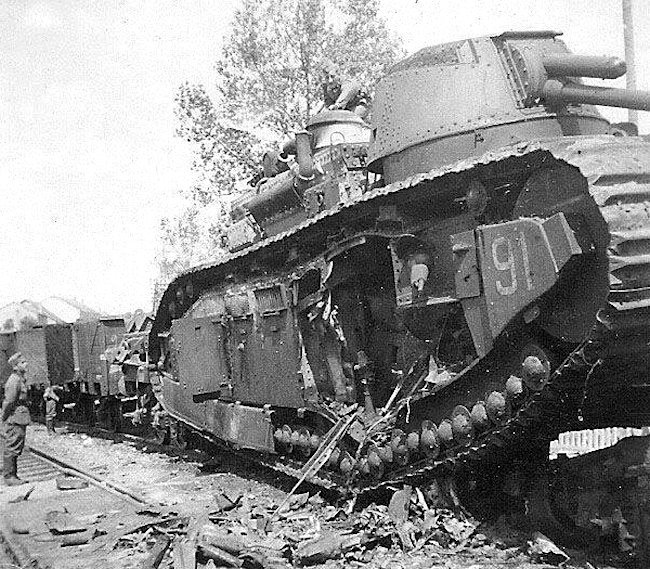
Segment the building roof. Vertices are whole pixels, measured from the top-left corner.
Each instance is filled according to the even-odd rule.
[[[5,333],[10,333],[36,325],[59,324],[65,323],[61,318],[44,307],[39,303],[29,300],[22,300],[24,301],[10,303],[0,308],[0,332]]]
[[[66,322],[71,323],[96,319],[100,316],[99,312],[76,300],[57,296],[51,296],[41,301],[40,304]]]

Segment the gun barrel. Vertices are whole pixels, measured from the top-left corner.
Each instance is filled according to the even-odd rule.
[[[573,83],[564,84],[558,80],[546,80],[539,95],[549,104],[565,104],[569,103],[588,104],[616,107],[648,111],[650,110],[650,92],[644,91],[631,91],[624,89],[591,86]]]
[[[617,57],[603,56],[590,56],[570,54],[550,54],[544,56],[542,61],[548,77],[590,77],[608,79],[614,79],[620,77],[626,73],[626,62]]]

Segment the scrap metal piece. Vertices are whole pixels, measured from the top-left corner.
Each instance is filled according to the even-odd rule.
[[[67,490],[80,489],[87,488],[89,485],[88,481],[79,478],[74,476],[70,476],[64,475],[56,478],[56,485],[59,490]]]
[[[53,534],[58,535],[81,532],[87,529],[86,525],[69,513],[62,511],[48,511],[45,516],[45,524]]]
[[[157,539],[148,556],[145,560],[142,566],[142,569],[156,569],[160,564],[172,540],[165,534],[161,534]]]
[[[271,520],[275,519],[284,506],[287,504],[300,485],[307,479],[315,475],[327,461],[338,443],[357,416],[355,412],[347,417],[341,417],[337,423],[331,428],[323,439],[320,446],[301,470],[301,474],[297,482],[271,517]]]
[[[242,567],[243,561],[221,549],[215,546],[203,543],[200,543],[198,547],[199,552],[209,559],[213,560],[219,563],[220,566],[233,567]]]

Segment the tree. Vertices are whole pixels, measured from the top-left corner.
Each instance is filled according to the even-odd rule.
[[[158,274],[154,280],[153,305],[156,306],[169,282],[178,274],[200,264],[215,260],[224,252],[220,245],[219,236],[214,233],[215,229],[211,226],[210,218],[222,219],[226,214],[218,201],[200,208],[195,205],[191,205],[175,218],[162,218],[160,225],[161,247],[156,260]]]
[[[388,67],[404,55],[400,40],[392,35],[379,15],[379,0],[243,0],[234,14],[230,34],[225,39],[221,57],[216,63],[215,97],[211,97],[204,86],[185,83],[180,87],[176,97],[177,134],[187,140],[193,151],[193,167],[198,176],[196,182],[186,195],[191,205],[174,223],[167,222],[162,235],[168,246],[184,242],[182,224],[192,225],[201,209],[218,200],[225,211],[228,200],[248,189],[245,182],[255,174],[265,147],[304,127],[306,120],[318,110],[322,99],[323,71],[335,69],[339,76],[357,79],[371,92],[374,83]],[[212,255],[220,249],[219,235],[226,218],[212,218],[211,226],[199,228]]]
[[[194,154],[193,169],[200,174],[195,185],[191,188],[190,197],[194,206],[201,207],[209,204],[216,197],[241,192],[243,182],[254,170],[259,163],[263,150],[259,137],[244,129],[227,124],[227,119],[218,113],[204,87],[185,83],[180,87],[176,97],[175,111],[179,127],[176,133],[190,142]]]
[[[264,148],[264,139],[278,141],[294,131],[302,128],[322,99],[323,70],[335,68],[341,76],[353,77],[370,88],[389,66],[404,55],[400,40],[392,36],[383,20],[378,16],[379,0],[242,0],[234,15],[230,35],[225,39],[222,56],[216,63],[216,97],[214,102],[203,86],[186,83],[180,87],[176,100],[177,133],[191,144],[194,155],[194,168],[201,176],[190,197],[201,207],[219,196],[243,190],[241,181],[254,173]]]

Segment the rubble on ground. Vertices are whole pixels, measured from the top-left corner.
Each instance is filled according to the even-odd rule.
[[[251,569],[278,569],[294,567],[366,567],[370,569],[401,567],[412,569],[426,568],[533,567],[550,567],[566,563],[568,556],[542,534],[529,534],[514,531],[503,541],[493,536],[494,526],[484,526],[469,515],[442,507],[431,507],[422,492],[406,487],[395,492],[388,505],[371,504],[355,512],[353,501],[336,507],[326,503],[319,494],[302,493],[291,496],[278,512],[278,501],[270,497],[236,492],[220,492],[214,495],[214,509],[170,531],[152,522],[144,532],[140,527],[136,532],[124,536],[122,543],[142,543],[151,548],[152,556],[158,553],[156,535],[173,539],[163,541],[167,552],[152,566],[167,569],[187,569],[221,567],[241,567]]]
[[[129,444],[92,440],[82,435],[63,435],[52,440],[40,437],[70,459],[99,468],[109,477],[142,492],[151,505],[139,510],[135,521],[115,527],[111,533],[106,552],[111,558],[123,560],[129,568],[128,559],[145,560],[138,566],[153,569],[201,569],[223,567],[255,569],[362,567],[370,569],[474,569],[495,568],[540,569],[560,566],[591,567],[588,563],[569,565],[568,556],[543,536],[516,530],[503,518],[495,524],[480,523],[457,506],[448,507],[435,484],[428,488],[395,488],[387,504],[372,503],[359,508],[354,500],[337,504],[329,503],[315,490],[287,494],[276,487],[240,475],[229,470],[202,472],[201,462],[184,462],[158,453],[144,454]],[[65,520],[65,516],[52,514],[52,523],[76,523],[80,531],[68,533],[66,539],[83,547],[92,547],[95,528],[92,520]],[[75,485],[74,480],[66,479],[63,487]],[[66,536],[59,534],[57,542]]]

